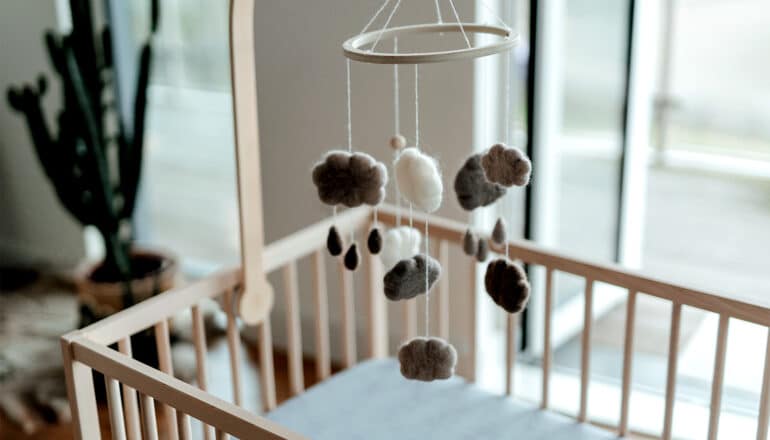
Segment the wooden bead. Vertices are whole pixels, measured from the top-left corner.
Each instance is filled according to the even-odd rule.
[[[394,150],[398,150],[402,149],[406,147],[406,140],[404,136],[400,135],[396,135],[390,138],[390,145]]]

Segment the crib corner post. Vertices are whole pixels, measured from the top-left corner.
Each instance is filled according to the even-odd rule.
[[[73,435],[76,440],[100,439],[99,421],[93,379],[92,369],[86,365],[76,360],[73,351],[73,342],[79,337],[77,333],[71,333],[61,337],[62,357],[68,397],[72,414]]]

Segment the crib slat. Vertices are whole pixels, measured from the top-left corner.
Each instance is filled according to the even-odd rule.
[[[221,430],[217,429],[216,432],[216,439],[219,440],[227,440],[229,439],[229,435],[225,432]]]
[[[159,363],[159,370],[173,377],[173,368],[171,356],[171,352],[169,334],[168,321],[164,319],[157,323],[154,327],[155,338]],[[167,426],[167,432],[170,439],[178,439],[176,415],[176,410],[165,404],[161,404],[161,410],[163,415],[163,419]]]
[[[369,356],[372,358],[382,358],[387,357],[388,344],[387,323],[387,309],[383,292],[383,284],[382,265],[377,256],[369,253],[367,257],[367,276],[369,296],[368,326],[369,346],[370,351]]]
[[[625,333],[623,361],[621,408],[619,431],[619,436],[623,437],[628,435],[628,420],[632,373],[634,332],[636,312],[636,304],[637,292],[633,291],[629,291],[626,307],[626,314]]]
[[[449,251],[450,249],[448,240],[440,240],[438,246],[438,255],[443,274],[439,279],[438,294],[438,335],[445,340],[449,340],[449,326],[450,304],[450,280]]]
[[[518,315],[509,313],[506,316],[507,327],[506,332],[506,358],[505,381],[505,385],[506,395],[511,396],[513,393],[514,368],[516,355],[516,334],[518,318]]]
[[[319,381],[326,379],[331,373],[329,346],[330,348],[329,335],[328,310],[328,302],[326,272],[322,250],[316,250],[312,256],[315,311],[315,338],[316,360],[316,374]]]
[[[412,298],[414,299],[403,300],[405,329],[405,335],[407,340],[411,339],[417,336],[417,304],[416,299]]]
[[[181,413],[177,413],[177,432],[178,430],[180,440],[191,440],[192,437],[191,432],[190,418],[187,414]]]
[[[591,337],[592,322],[593,290],[594,280],[586,277],[585,284],[584,307],[584,321],[581,346],[581,374],[580,397],[580,404],[578,416],[578,421],[583,422],[587,421],[588,392],[590,371]]]
[[[546,270],[544,326],[544,342],[542,366],[542,375],[541,408],[547,409],[549,401],[549,393],[550,375],[552,360],[551,331],[552,327],[552,316],[553,284],[553,270],[549,266]]]
[[[241,390],[240,365],[240,356],[241,344],[239,331],[237,323],[235,307],[236,301],[234,290],[227,290],[224,294],[224,304],[227,317],[227,327],[226,331],[230,363],[233,403],[239,407],[242,401]]]
[[[260,372],[260,385],[263,408],[266,411],[272,411],[276,406],[276,398],[274,368],[271,327],[270,318],[269,313],[260,325],[257,328],[259,342]]]
[[[126,436],[123,411],[120,395],[120,391],[118,381],[105,375],[104,377],[107,395],[107,399],[110,421],[112,438],[116,440],[124,440]]]
[[[719,317],[719,321],[715,359],[712,386],[710,410],[709,431],[708,440],[716,440],[718,433],[718,428],[721,410],[721,406],[726,352],[728,330],[729,326],[729,316],[723,313]]]
[[[128,440],[141,440],[141,426],[139,416],[138,400],[136,390],[124,384],[122,385],[123,393],[123,403],[124,407],[126,432]],[[118,341],[118,348],[119,352],[129,357],[132,357],[132,350],[130,338],[126,337]]]
[[[150,396],[142,394],[141,397],[141,409],[143,422],[142,424],[144,440],[158,440],[158,436],[157,421],[154,401]]]
[[[297,395],[303,392],[304,388],[303,363],[302,354],[300,312],[296,262],[293,261],[284,267],[282,273],[285,292],[286,310],[286,317],[288,349],[289,387],[292,395]]]
[[[681,319],[682,303],[673,303],[670,328],[669,349],[668,358],[665,407],[664,414],[664,422],[662,439],[666,440],[670,440],[672,435],[673,416],[675,401],[676,380],[678,359]]]
[[[193,337],[196,359],[196,376],[199,388],[205,391],[207,390],[207,362],[206,360],[207,346],[205,334],[205,328],[202,313],[199,305],[196,305],[191,308],[192,318]],[[205,440],[213,440],[214,431],[212,427],[202,422],[201,423]]]
[[[760,397],[760,404],[758,420],[757,436],[757,440],[766,440],[768,435],[768,428],[770,420],[770,328],[768,328],[766,347],[765,360],[762,389]]]
[[[356,361],[356,339],[353,291],[353,284],[352,273],[346,269],[341,259],[338,265],[342,310],[343,328],[342,340],[343,350],[343,365],[346,369],[352,367]]]
[[[475,258],[469,258],[469,265],[470,272],[468,289],[473,293],[470,303],[469,310],[466,315],[468,320],[468,326],[471,330],[470,335],[469,352],[470,354],[466,372],[464,377],[469,381],[473,383],[477,382],[477,354],[478,356],[477,343],[477,302],[479,299],[477,293],[477,286],[479,279],[478,264]]]

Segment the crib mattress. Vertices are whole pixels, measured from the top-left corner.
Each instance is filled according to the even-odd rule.
[[[287,401],[268,414],[268,418],[310,438],[323,440],[358,439],[443,439],[589,440],[617,438],[615,434],[590,425],[580,424],[571,419],[552,412],[544,411],[520,401],[486,392],[460,378],[426,383],[406,380],[400,375],[398,363],[393,359],[366,361],[311,388],[306,392]]]

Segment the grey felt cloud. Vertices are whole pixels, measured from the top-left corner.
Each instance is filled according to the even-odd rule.
[[[494,302],[509,313],[517,313],[521,311],[526,307],[530,294],[530,285],[525,272],[519,265],[514,264],[502,259],[496,259],[487,266],[485,277],[485,287],[487,292]]]
[[[498,218],[494,226],[491,236],[493,242],[498,245],[502,245],[506,241],[507,235],[506,229],[506,224],[503,218]]]
[[[478,240],[476,236],[472,232],[470,229],[467,229],[463,239],[463,250],[467,256],[475,256],[477,252]]]
[[[476,154],[469,157],[457,173],[454,183],[454,189],[459,203],[463,209],[470,211],[478,207],[490,205],[506,193],[506,188],[498,184],[488,181],[481,165],[481,154]]]
[[[451,344],[440,338],[420,338],[412,339],[401,346],[398,353],[401,372],[405,378],[423,381],[431,381],[439,379],[447,379],[453,376],[457,358],[456,350]]]
[[[481,165],[487,180],[508,187],[515,185],[518,186],[524,186],[529,183],[531,172],[531,163],[529,158],[519,149],[501,144],[494,144],[481,158]]]
[[[324,204],[335,205],[340,204],[350,207],[356,207],[364,204],[377,205],[385,199],[385,188],[388,178],[385,165],[364,153],[349,153],[345,151],[331,151],[319,162],[314,167],[312,173],[312,179],[317,188],[319,197]]]
[[[428,268],[428,286],[430,289],[439,277],[441,272],[441,266],[439,262],[431,257],[420,254],[408,259],[401,260],[384,276],[384,292],[387,298],[393,301],[412,298],[420,294],[424,294],[426,291],[425,287],[426,263]]]

